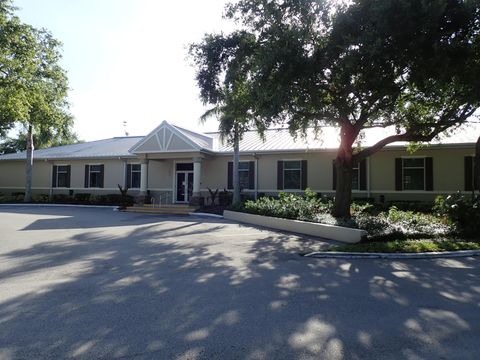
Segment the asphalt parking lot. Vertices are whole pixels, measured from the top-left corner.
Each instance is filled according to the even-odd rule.
[[[479,359],[478,340],[480,336],[480,258],[417,260],[352,260],[310,259],[302,257],[297,253],[323,249],[333,244],[326,241],[242,225],[220,219],[146,215],[115,212],[107,208],[0,206],[0,359],[348,359]]]

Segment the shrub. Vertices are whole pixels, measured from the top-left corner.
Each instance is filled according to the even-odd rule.
[[[49,202],[49,195],[47,194],[35,194],[37,195],[33,195],[32,198],[33,202],[41,203],[45,203]]]
[[[439,216],[444,216],[457,226],[457,231],[461,234],[467,236],[478,236],[480,233],[480,196],[466,196],[460,193],[456,193],[448,196],[438,196],[435,201],[434,210]]]
[[[278,198],[268,197],[264,197],[260,198],[255,201],[251,200],[247,200],[245,203],[244,208],[246,212],[262,215],[269,216],[310,221],[315,221],[316,214],[328,212],[331,207],[331,203],[317,198],[317,194],[307,189],[304,196],[290,193],[279,193]]]
[[[400,210],[405,211],[410,211],[426,213],[430,213],[434,204],[431,202],[413,201],[401,200],[397,200],[395,201],[391,201],[387,202],[388,208],[394,207]]]
[[[78,193],[74,195],[74,201],[78,203],[88,203],[90,199],[91,195],[90,193]]]
[[[52,196],[52,202],[57,203],[68,203],[72,201],[72,199],[69,195],[63,194],[56,194]]]

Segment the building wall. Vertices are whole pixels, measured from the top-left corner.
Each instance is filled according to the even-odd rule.
[[[471,156],[474,152],[474,146],[458,148],[423,148],[410,156],[426,156],[433,158],[433,191],[395,191],[395,158],[409,156],[406,151],[385,149],[373,155],[369,160],[369,171],[370,187],[368,191],[354,191],[355,197],[373,197],[379,200],[415,200],[426,201],[433,200],[436,195],[456,192],[464,190],[464,156]],[[33,191],[37,194],[77,193],[105,194],[118,192],[117,184],[124,186],[126,163],[139,164],[141,159],[98,159],[94,160],[77,160],[48,162],[42,161],[35,161],[33,169]],[[260,193],[277,194],[277,161],[282,160],[308,160],[308,187],[317,192],[327,195],[334,195],[333,186],[332,161],[336,155],[335,151],[264,154],[241,156],[241,161],[256,161],[256,190],[245,190],[245,193],[256,194]],[[174,195],[175,175],[175,162],[192,162],[191,156],[180,159],[149,160],[148,171],[148,188],[154,196],[166,193]],[[232,156],[209,156],[202,161],[201,188],[203,195],[208,196],[207,188],[222,190],[227,187],[228,171],[228,162],[232,160]],[[24,190],[25,166],[23,161],[0,161],[0,192],[7,194]],[[104,189],[84,188],[85,164],[104,164]],[[70,189],[51,188],[52,165],[71,165],[71,185]],[[138,194],[138,189],[132,189],[128,192],[132,195]]]
[[[35,194],[60,194],[77,193],[81,192],[83,193],[100,194],[115,193],[119,191],[117,184],[125,186],[125,161],[118,159],[96,159],[94,160],[82,160],[34,161],[32,185],[32,192]],[[0,192],[8,194],[11,193],[24,191],[25,181],[25,161],[2,161],[0,164]],[[85,170],[85,165],[104,164],[104,188],[84,188]],[[71,165],[71,177],[70,188],[52,188],[52,167],[55,165]]]

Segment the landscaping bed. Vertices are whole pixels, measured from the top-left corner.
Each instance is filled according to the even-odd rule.
[[[459,193],[446,196],[439,196],[433,204],[405,204],[404,208],[415,210],[400,210],[397,206],[367,203],[353,203],[351,208],[352,218],[335,218],[330,214],[333,204],[332,199],[317,196],[317,194],[307,189],[304,195],[282,193],[277,197],[266,197],[248,201],[233,210],[251,214],[339,226],[367,231],[367,235],[360,243],[341,246],[331,250],[334,251],[379,252],[405,252],[409,253],[466,250],[480,250],[480,197],[467,196]]]

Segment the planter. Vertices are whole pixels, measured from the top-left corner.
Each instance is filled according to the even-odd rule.
[[[363,230],[348,228],[334,225],[315,223],[303,221],[271,217],[226,210],[224,212],[224,218],[230,220],[267,227],[274,229],[287,231],[329,239],[347,243],[357,243],[367,236],[367,232]]]

